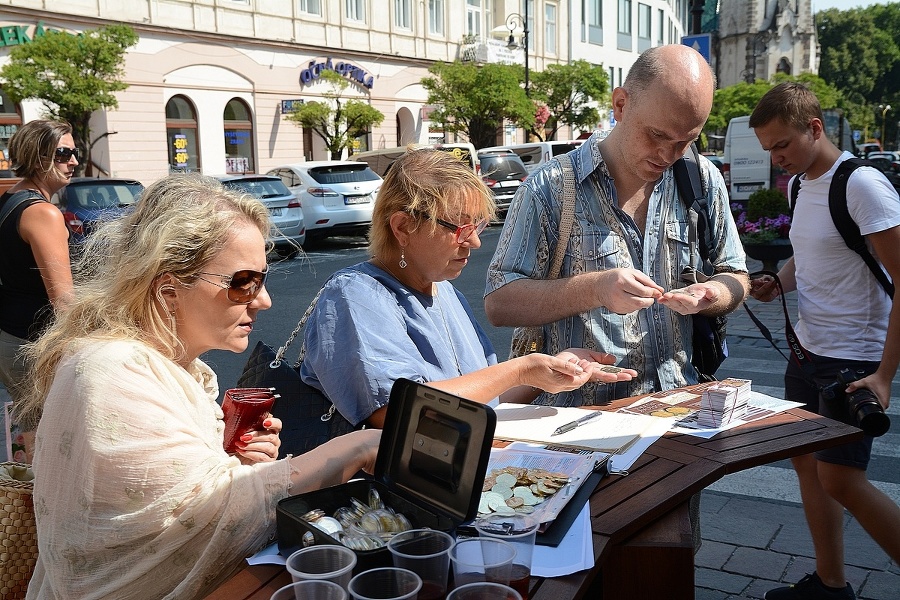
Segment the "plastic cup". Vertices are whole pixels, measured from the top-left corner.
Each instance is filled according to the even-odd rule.
[[[362,572],[351,579],[348,590],[351,598],[355,600],[410,600],[416,597],[422,586],[422,579],[413,572],[406,569],[391,567],[383,567]]]
[[[478,521],[474,524],[480,537],[501,539],[513,545],[517,551],[511,567],[509,585],[519,593],[524,600],[528,600],[532,562],[536,536],[540,523],[530,515],[519,514],[510,516],[492,515]]]
[[[511,587],[500,584],[488,582],[476,582],[461,586],[456,588],[448,595],[447,600],[522,600],[521,595]]]
[[[347,600],[347,593],[342,587],[335,583],[323,580],[303,580],[305,581],[295,582],[279,589],[270,598],[270,600]]]
[[[417,600],[438,600],[445,596],[448,584],[450,561],[449,553],[455,542],[452,536],[444,532],[428,529],[416,529],[396,534],[387,545],[392,556],[394,566],[410,570],[419,575],[423,582]]]
[[[510,581],[511,566],[516,553],[514,546],[507,542],[494,538],[479,537],[458,540],[450,552],[450,557],[453,568],[454,580],[454,587],[476,582],[490,582],[508,585]]]
[[[346,590],[352,577],[352,572],[357,562],[357,557],[354,551],[341,545],[326,545],[310,546],[297,551],[290,555],[286,561],[286,568],[289,572],[294,582],[309,580],[322,580],[334,582]]]

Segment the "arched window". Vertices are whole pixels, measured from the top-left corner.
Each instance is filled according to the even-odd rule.
[[[0,178],[10,178],[15,177],[9,167],[9,159],[7,148],[9,140],[22,123],[20,111],[17,105],[11,101],[4,91],[0,88]]]
[[[172,97],[167,103],[165,108],[169,164],[169,172],[190,172],[199,171],[200,165],[196,111],[189,99],[181,95]]]
[[[254,148],[254,139],[251,115],[248,105],[241,99],[234,98],[227,103],[223,114],[226,158],[226,172],[231,174],[255,173]]]

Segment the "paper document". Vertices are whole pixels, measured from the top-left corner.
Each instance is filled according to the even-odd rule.
[[[649,416],[607,412],[559,435],[552,435],[556,429],[578,420],[588,413],[588,409],[507,403],[501,403],[495,409],[497,421],[494,437],[499,439],[525,441],[543,444],[562,445],[611,453],[615,454],[623,450],[640,438],[641,434],[653,423],[654,418]]]

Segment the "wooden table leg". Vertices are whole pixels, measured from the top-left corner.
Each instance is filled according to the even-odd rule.
[[[613,546],[609,558],[602,566],[602,597],[607,600],[629,598],[679,600],[694,600],[694,556],[688,505],[685,501],[675,509],[623,543]]]

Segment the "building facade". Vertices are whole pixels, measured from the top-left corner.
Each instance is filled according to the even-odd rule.
[[[689,0],[345,0],[69,0],[63,5],[56,0],[0,0],[0,65],[8,59],[9,47],[29,42],[49,29],[76,33],[119,22],[132,25],[141,40],[125,54],[125,90],[117,94],[118,108],[94,113],[91,137],[98,139],[91,156],[93,174],[134,178],[149,183],[172,171],[198,171],[208,174],[263,172],[285,163],[330,158],[320,137],[283,118],[297,102],[322,101],[331,88],[319,77],[323,69],[335,70],[350,83],[342,97],[365,101],[385,115],[384,122],[359,141],[360,150],[442,140],[440,128],[428,121],[427,93],[420,82],[435,61],[471,60],[524,62],[532,72],[543,70],[547,64],[582,58],[607,70],[611,86],[619,85],[639,52],[652,46],[679,42],[689,20]],[[19,124],[42,116],[42,102],[30,99],[16,106],[0,95],[0,150]],[[524,134],[513,127],[498,133],[498,144],[521,140]],[[596,127],[607,130],[613,124],[607,116]],[[572,138],[584,132],[568,131]]]

